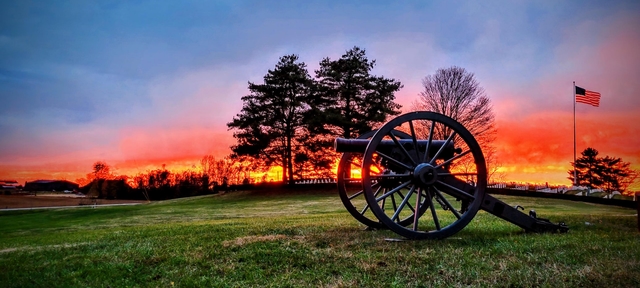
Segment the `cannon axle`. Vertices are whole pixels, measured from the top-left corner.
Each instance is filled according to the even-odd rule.
[[[336,152],[345,153],[364,153],[370,141],[367,139],[354,139],[336,138],[334,142],[334,148]],[[382,140],[378,145],[378,150],[390,150],[398,147],[396,143],[392,140]],[[407,150],[414,150],[414,144],[412,139],[397,139],[398,143]],[[430,146],[430,150],[434,153],[442,147],[446,142],[442,140],[432,140]],[[418,150],[424,151],[429,142],[428,140],[416,140]],[[450,152],[454,152],[454,146],[451,142],[446,145],[446,150]]]

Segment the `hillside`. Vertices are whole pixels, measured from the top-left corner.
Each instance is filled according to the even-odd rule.
[[[305,193],[279,193],[272,191],[266,195],[244,192],[170,200],[135,206],[0,212],[0,283],[6,287],[92,287],[99,286],[122,287],[178,287],[304,286],[308,287],[377,286],[381,287],[434,286],[542,286],[631,287],[640,285],[640,249],[635,212],[631,209],[561,200],[499,196],[505,202],[536,210],[539,216],[567,223],[571,230],[565,234],[526,234],[513,225],[481,211],[465,229],[452,237],[438,241],[386,241],[397,236],[389,231],[367,231],[345,211],[336,194],[329,191],[312,191]]]

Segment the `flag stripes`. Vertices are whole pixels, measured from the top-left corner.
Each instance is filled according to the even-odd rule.
[[[591,105],[595,107],[599,107],[599,105],[601,94],[598,92],[590,91],[580,87],[576,86],[575,87],[575,102]]]

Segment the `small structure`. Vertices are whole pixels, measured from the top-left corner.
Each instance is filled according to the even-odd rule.
[[[75,183],[65,180],[35,180],[37,181],[27,182],[26,181],[24,189],[26,191],[73,191],[78,189],[79,185]]]

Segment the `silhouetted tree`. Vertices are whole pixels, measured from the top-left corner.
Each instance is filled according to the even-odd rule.
[[[111,178],[110,166],[106,163],[102,161],[98,161],[93,164],[93,174],[95,179],[106,179]]]
[[[412,107],[413,111],[431,111],[443,114],[455,120],[460,123],[473,134],[481,146],[486,159],[490,179],[500,166],[495,156],[495,148],[492,144],[496,137],[495,118],[492,108],[491,101],[473,74],[460,67],[453,66],[448,68],[439,69],[432,75],[426,76],[422,81],[423,91],[419,93],[419,98],[413,102]],[[441,139],[446,139],[449,131],[435,131],[436,136]]]
[[[570,175],[568,178],[574,183],[581,186],[586,186],[590,188],[595,188],[601,186],[603,182],[599,175],[602,173],[603,166],[599,164],[600,160],[597,156],[599,153],[596,149],[589,147],[581,152],[582,157],[577,158],[575,163],[571,162],[572,166],[574,167],[577,180],[574,177],[574,170],[568,171]]]
[[[268,167],[275,163],[283,167],[282,180],[293,183],[293,150],[298,138],[303,134],[302,129],[304,125],[303,117],[309,108],[308,99],[312,91],[313,82],[306,69],[306,64],[298,61],[298,55],[288,55],[280,58],[274,70],[269,70],[265,76],[262,84],[249,83],[250,94],[242,97],[243,105],[242,111],[227,124],[230,129],[235,130],[234,135],[239,144],[230,147],[236,156],[249,156],[264,162]]]
[[[122,179],[126,181],[127,176],[117,176],[112,173],[111,168],[106,162],[102,161],[96,161],[92,166],[91,172],[87,174],[85,178],[80,178],[75,180],[79,185],[83,186],[88,184],[98,179],[109,180],[118,179]]]
[[[318,84],[318,89],[312,100],[313,104],[308,116],[316,123],[310,121],[311,128],[319,130],[333,136],[340,136],[346,138],[354,138],[373,129],[385,121],[389,115],[397,115],[401,106],[394,102],[396,92],[403,87],[399,81],[381,76],[370,75],[375,65],[375,60],[368,60],[365,50],[354,46],[337,60],[332,60],[327,57],[320,62],[320,68],[315,71]]]
[[[401,82],[392,79],[370,74],[375,65],[375,60],[369,60],[364,49],[354,47],[336,60],[325,58],[319,63],[320,67],[315,71],[316,77],[315,93],[309,95],[310,108],[305,115],[305,127],[307,131],[300,139],[301,146],[296,147],[294,160],[298,177],[329,177],[333,175],[331,168],[337,156],[331,148],[335,137],[355,138],[361,134],[369,131],[383,123],[389,115],[399,114],[400,105],[394,102],[396,92],[402,87]]]
[[[580,153],[582,156],[577,159],[575,163],[571,162],[572,165],[576,170],[577,181],[574,182],[574,170],[567,171],[569,175],[568,179],[577,184],[583,186],[600,189],[608,193],[615,191],[623,193],[638,177],[638,172],[630,168],[630,163],[622,161],[622,159],[608,156],[602,157],[598,157],[599,153],[596,149],[589,147]]]

